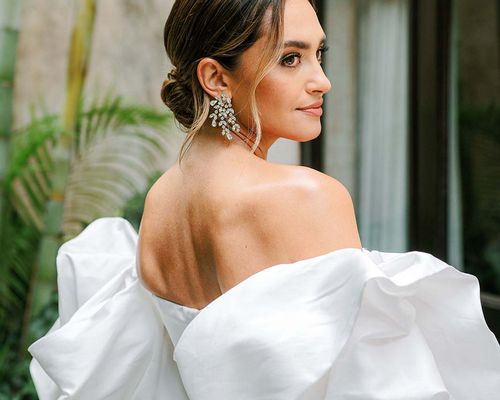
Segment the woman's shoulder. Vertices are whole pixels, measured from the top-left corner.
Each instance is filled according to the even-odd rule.
[[[307,208],[319,206],[326,207],[336,204],[338,206],[346,203],[352,206],[352,198],[347,188],[338,180],[326,174],[306,166],[272,164],[273,172],[267,174],[267,179],[258,181],[254,185],[250,185],[239,193],[241,203],[252,209],[256,208],[263,212],[268,208],[274,212],[276,208],[285,212],[292,212],[311,211]]]
[[[295,213],[309,213],[314,210],[323,211],[327,209],[341,210],[346,207],[350,208],[353,204],[351,196],[347,188],[338,180],[326,174],[306,166],[279,164],[266,162],[257,165],[254,171],[245,178],[239,173],[232,174],[228,172],[223,178],[211,179],[204,179],[203,190],[203,201],[209,201],[213,196],[220,206],[222,196],[224,196],[224,205],[221,209],[228,218],[234,218],[236,212],[241,218],[246,214],[265,213],[269,212],[273,214],[277,211]],[[165,199],[168,194],[175,194],[177,189],[181,189],[184,185],[178,166],[174,166],[164,172],[151,187],[147,194],[147,199],[161,198],[161,203],[165,205]]]
[[[281,248],[294,259],[302,259],[346,247],[361,247],[352,197],[346,187],[338,180],[326,174],[305,166],[279,166],[273,178],[264,184],[252,186],[243,191],[238,200],[238,216],[232,219],[251,227],[252,231],[274,250]]]

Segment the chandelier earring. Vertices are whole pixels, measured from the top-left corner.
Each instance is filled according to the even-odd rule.
[[[221,134],[229,140],[234,139],[230,132],[230,126],[232,131],[236,133],[240,133],[240,126],[237,122],[234,114],[234,110],[232,107],[232,103],[231,98],[222,93],[220,97],[216,96],[215,95],[215,99],[211,100],[209,105],[213,107],[213,111],[210,113],[209,118],[212,119],[212,126],[215,127],[219,126],[222,130]]]

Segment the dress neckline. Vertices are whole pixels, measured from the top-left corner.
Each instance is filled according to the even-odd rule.
[[[228,293],[234,290],[246,282],[268,271],[281,266],[289,266],[311,261],[332,255],[339,252],[344,252],[348,250],[357,250],[363,253],[369,251],[369,250],[363,247],[359,248],[353,247],[348,247],[335,250],[319,255],[299,260],[289,263],[281,263],[266,267],[244,279],[217,297],[202,308],[200,309],[180,304],[157,295],[147,288],[145,284],[140,278],[137,253],[136,256],[136,271],[138,279],[142,286],[158,300],[171,306],[184,310],[188,310],[197,314],[203,311],[214,303],[219,301]]]
[[[211,302],[201,309],[191,307],[177,303],[157,295],[146,288],[156,299],[160,301],[176,307],[193,311],[197,313],[201,312],[202,310],[208,306]],[[145,288],[144,284],[143,285]]]

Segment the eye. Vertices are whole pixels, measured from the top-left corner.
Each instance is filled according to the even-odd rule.
[[[288,67],[294,67],[297,65],[295,64],[294,63],[295,59],[298,58],[300,59],[301,55],[300,53],[295,53],[288,55],[281,60],[281,65]]]
[[[295,62],[297,58],[299,61],[302,56],[302,54],[298,53],[292,53],[282,58],[281,62],[280,63],[281,65],[287,67],[294,68],[298,65],[298,61],[296,64]],[[317,50],[317,58],[320,64],[322,63],[324,54],[327,50],[328,52],[329,47],[325,45],[324,45]]]
[[[324,55],[324,53],[328,51],[329,49],[329,47],[327,46],[322,46],[322,47],[318,49],[319,57],[318,55],[318,60],[321,64],[322,63]]]

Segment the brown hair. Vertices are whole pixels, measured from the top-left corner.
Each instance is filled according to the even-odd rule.
[[[164,29],[164,43],[166,52],[174,67],[163,84],[161,90],[161,98],[187,133],[180,151],[179,162],[194,137],[208,117],[210,97],[202,88],[197,78],[197,64],[203,57],[210,57],[216,60],[229,71],[233,71],[238,67],[241,54],[255,43],[266,31],[263,21],[267,10],[271,9],[271,15],[267,31],[269,36],[262,54],[251,89],[250,108],[254,126],[250,128],[255,132],[256,137],[251,152],[255,151],[261,139],[261,125],[255,95],[255,90],[260,82],[274,65],[278,63],[281,56],[283,43],[283,15],[285,0],[176,0],[168,17]],[[315,9],[314,0],[308,0]]]

